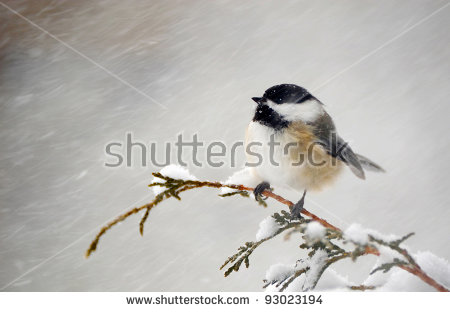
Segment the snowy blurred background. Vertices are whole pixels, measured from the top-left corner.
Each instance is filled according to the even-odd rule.
[[[282,207],[271,200],[267,209],[242,198],[219,199],[213,189],[184,193],[182,202],[168,201],[152,211],[144,237],[139,236],[137,215],[110,231],[100,242],[98,250],[86,261],[84,252],[100,227],[125,210],[150,201],[154,194],[146,187],[156,166],[107,168],[104,149],[107,142],[124,140],[129,131],[140,141],[162,143],[176,140],[177,133],[196,134],[204,141],[222,140],[228,145],[243,139],[246,126],[252,116],[252,97],[261,95],[266,88],[279,83],[295,83],[313,91],[333,117],[342,136],[351,142],[353,149],[377,161],[387,170],[387,174],[369,174],[365,182],[354,177],[348,170],[335,186],[317,194],[310,194],[306,208],[343,228],[355,222],[387,234],[417,233],[407,242],[413,252],[428,250],[443,258],[450,259],[449,240],[449,113],[449,47],[450,7],[444,7],[448,1],[411,0],[397,1],[252,1],[13,1],[0,2],[0,290],[12,291],[256,291],[261,289],[265,272],[272,263],[292,263],[303,255],[296,241],[284,242],[280,236],[255,252],[250,267],[226,278],[218,268],[244,241],[254,240],[260,221]],[[355,264],[346,262],[334,268],[357,283],[363,280],[376,259],[368,258]],[[200,179],[225,180],[237,168],[197,168],[190,163],[187,168]],[[295,201],[300,194],[279,191]]]

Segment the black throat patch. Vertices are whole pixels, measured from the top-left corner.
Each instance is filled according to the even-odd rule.
[[[253,118],[253,121],[272,128],[276,130],[280,130],[285,128],[289,126],[289,122],[284,119],[283,118],[283,117],[271,108],[266,105],[262,104],[259,104],[256,109],[255,114]]]

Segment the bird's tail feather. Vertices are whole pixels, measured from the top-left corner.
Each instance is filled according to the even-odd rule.
[[[359,162],[364,169],[369,171],[378,172],[385,172],[385,170],[380,166],[374,162],[364,156],[360,155],[361,154],[356,154],[357,157]]]

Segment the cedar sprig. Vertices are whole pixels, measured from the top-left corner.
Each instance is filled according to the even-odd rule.
[[[343,259],[350,258],[355,261],[359,257],[369,255],[380,256],[379,248],[383,246],[395,251],[404,259],[394,258],[393,262],[383,264],[371,272],[373,273],[380,271],[387,272],[395,266],[415,275],[439,291],[449,291],[446,287],[440,284],[424,272],[405,248],[400,245],[414,233],[411,233],[397,240],[387,241],[373,235],[368,235],[368,243],[362,245],[351,241],[356,247],[352,250],[347,250],[344,245],[350,242],[344,236],[340,229],[305,209],[301,213],[305,218],[293,221],[287,211],[281,211],[272,216],[280,227],[272,236],[255,242],[248,242],[238,249],[237,253],[227,259],[220,269],[228,267],[225,273],[225,277],[234,271],[238,271],[243,262],[248,269],[250,263],[249,259],[254,250],[267,241],[286,231],[285,238],[289,238],[294,232],[304,233],[306,226],[309,222],[316,221],[326,228],[326,236],[318,241],[311,241],[306,235],[302,235],[303,243],[299,246],[309,251],[307,260],[314,256],[317,251],[321,250],[326,252],[327,258],[323,263],[318,272],[306,290],[314,289],[322,275],[329,266]],[[227,197],[239,195],[247,198],[254,189],[243,185],[231,184],[225,184],[217,182],[176,179],[153,172],[153,176],[161,180],[150,184],[149,187],[159,186],[165,189],[155,197],[153,201],[142,206],[133,208],[120,215],[100,229],[86,252],[87,258],[97,249],[100,238],[113,227],[133,215],[145,210],[139,224],[139,231],[142,236],[144,232],[144,226],[152,209],[163,201],[173,197],[181,201],[180,193],[202,187],[217,188],[228,188],[236,191],[218,196]],[[266,286],[276,283],[283,291],[297,278],[310,270],[309,266],[298,268],[291,276],[279,281],[266,281]],[[274,199],[289,207],[293,206],[292,202],[276,194],[271,190],[266,190],[261,194],[266,197]],[[372,289],[372,286],[358,285],[360,286],[349,286],[349,289],[360,290]],[[265,201],[259,198],[258,203],[262,205],[267,206]]]

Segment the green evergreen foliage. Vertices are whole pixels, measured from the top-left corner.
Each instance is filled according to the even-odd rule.
[[[309,217],[292,221],[290,212],[282,210],[271,216],[279,227],[273,233],[257,241],[248,241],[238,248],[238,252],[229,257],[220,268],[226,277],[240,269],[243,263],[247,269],[250,265],[250,258],[255,250],[260,247],[266,242],[284,233],[286,240],[299,233],[300,243],[299,247],[307,252],[307,256],[303,259],[299,259],[296,265],[290,274],[271,280],[264,280],[264,288],[274,284],[279,291],[285,291],[290,284],[300,277],[305,276],[302,291],[313,290],[325,271],[333,264],[345,259],[350,259],[355,261],[360,257],[371,255],[380,256],[380,250],[389,250],[392,261],[384,263],[373,270],[370,274],[380,271],[387,274],[393,267],[399,267],[417,276],[430,285],[441,291],[448,291],[445,287],[436,282],[424,272],[402,244],[407,239],[413,235],[413,233],[408,234],[401,238],[393,240],[389,240],[378,234],[371,232],[366,235],[366,239],[356,240],[346,236],[341,230],[304,209],[302,214]],[[86,252],[86,258],[97,249],[100,238],[110,229],[127,218],[144,210],[145,212],[139,224],[139,230],[142,236],[144,232],[144,226],[152,209],[163,201],[173,197],[181,201],[181,193],[186,191],[204,187],[215,188],[227,188],[236,190],[219,196],[228,197],[239,195],[248,198],[252,188],[241,185],[227,185],[217,182],[176,179],[157,173],[152,174],[158,180],[148,187],[163,187],[162,192],[157,195],[153,201],[145,205],[131,209],[110,222],[99,231]],[[319,222],[324,228],[324,234],[312,237],[308,236],[308,227],[313,222]],[[270,191],[265,191],[263,195],[275,199],[284,204],[291,206],[291,202]],[[349,285],[348,288],[352,290],[367,290],[374,289],[374,286],[356,285]],[[260,198],[258,203],[264,206],[268,203]]]

